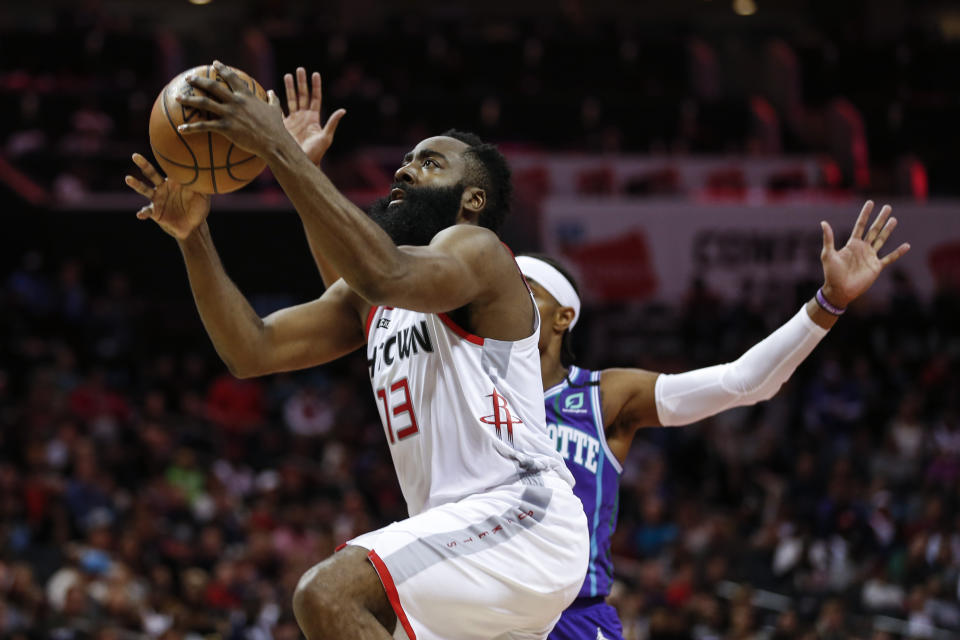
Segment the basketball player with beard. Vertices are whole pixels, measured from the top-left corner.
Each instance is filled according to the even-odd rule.
[[[613,582],[610,542],[616,526],[620,471],[636,432],[643,427],[687,425],[733,407],[751,404],[771,398],[834,324],[845,307],[870,287],[881,272],[910,249],[906,243],[881,259],[878,254],[897,224],[886,206],[867,230],[874,203],[868,202],[862,209],[847,244],[837,252],[829,223],[823,222],[823,253],[824,286],[791,320],[732,363],[671,375],[636,369],[585,370],[574,365],[570,334],[580,315],[580,293],[575,281],[559,262],[545,255],[524,255],[516,259],[534,293],[543,323],[539,345],[548,431],[576,480],[575,492],[585,506],[590,532],[590,558],[587,574],[576,600],[564,611],[548,640],[622,640],[621,624],[614,608],[605,602]],[[320,253],[313,253],[326,285],[335,280],[335,272]],[[287,91],[291,106],[296,103],[298,90],[288,83]],[[305,100],[308,90],[304,81],[299,86],[299,101]],[[312,96],[318,96],[319,89],[315,80]],[[319,101],[314,118],[319,122]]]
[[[369,217],[341,194],[288,132],[277,96],[271,90],[268,103],[257,100],[228,68],[213,63],[233,92],[206,78],[188,78],[204,95],[180,97],[183,104],[212,113],[216,119],[181,127],[182,134],[215,131],[264,159],[300,215],[312,247],[342,276],[319,299],[260,318],[224,272],[206,223],[211,199],[164,179],[142,155],[133,158],[148,182],[127,175],[127,184],[150,201],[137,215],[154,221],[179,242],[198,312],[217,351],[234,375],[248,377],[317,366],[365,346],[373,392],[410,517],[349,541],[344,548],[306,572],[296,588],[293,606],[300,627],[309,639],[387,639],[399,624],[411,640],[545,638],[564,608],[574,599],[587,571],[588,531],[582,505],[572,492],[573,479],[546,433],[538,347],[540,315],[513,257],[496,233],[508,210],[511,187],[507,163],[495,147],[455,132],[422,140],[404,158],[389,196],[374,204]]]

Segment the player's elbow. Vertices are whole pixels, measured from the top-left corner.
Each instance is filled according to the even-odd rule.
[[[246,379],[258,377],[262,375],[255,370],[250,368],[246,368],[228,364],[227,366],[228,370],[233,377],[240,379]]]
[[[234,377],[240,379],[246,379],[255,377],[262,375],[250,364],[241,360],[224,359],[223,360],[230,374]]]
[[[737,363],[733,363],[722,378],[723,387],[734,393],[738,399],[737,405],[745,406],[769,400],[774,397],[782,386],[782,382],[770,376],[760,378],[747,374]]]
[[[221,358],[232,376],[239,379],[246,379],[263,376],[271,372],[262,359],[258,357],[256,353],[250,352],[251,353],[235,354],[228,356],[221,354]]]
[[[256,331],[246,334],[243,339],[231,342],[229,349],[222,350],[218,348],[218,353],[231,374],[236,378],[245,379],[267,375],[278,371],[278,358],[277,354],[280,346],[277,342],[274,329],[270,319],[264,320],[257,318],[257,324]]]
[[[779,386],[769,386],[756,389],[749,393],[742,395],[741,406],[748,406],[767,401],[773,398],[778,392],[780,388]]]
[[[756,394],[758,402],[762,401],[766,401],[771,399],[778,394],[784,383],[783,382],[777,383],[775,382],[759,390]]]

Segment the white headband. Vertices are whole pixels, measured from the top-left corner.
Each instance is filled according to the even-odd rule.
[[[580,315],[581,301],[570,281],[557,269],[544,261],[530,256],[520,256],[515,259],[524,276],[533,280],[547,291],[562,307],[572,307],[574,311],[574,316],[569,326],[571,331],[576,324]]]

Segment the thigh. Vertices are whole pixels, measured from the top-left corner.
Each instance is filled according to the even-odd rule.
[[[586,568],[588,538],[581,504],[548,487],[522,487],[500,490],[441,506],[353,540],[349,543],[369,550],[370,561],[377,569],[388,596],[408,637],[418,640],[442,639],[482,640],[500,637],[545,638],[556,617],[573,598],[581,585]]]

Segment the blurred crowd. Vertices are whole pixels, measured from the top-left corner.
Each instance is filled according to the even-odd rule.
[[[303,571],[352,536],[406,516],[360,354],[309,372],[248,380],[233,379],[211,350],[189,299],[157,299],[149,281],[69,258],[52,264],[33,251],[0,284],[0,639],[299,638],[291,610],[291,592]],[[628,640],[884,639],[954,637],[960,632],[960,397],[960,292],[943,290],[931,301],[918,300],[904,274],[895,274],[895,294],[888,302],[866,301],[851,310],[775,400],[681,429],[651,429],[641,433],[625,466],[613,549],[619,578],[612,599],[620,611]],[[776,305],[754,297],[722,303],[701,286],[691,286],[689,296],[668,306],[636,305],[589,309],[576,333],[581,363],[591,366],[626,365],[673,371],[729,360],[784,321],[811,292],[803,285]],[[630,330],[634,342],[614,351],[608,337]]]
[[[292,590],[302,572],[350,537],[406,515],[387,450],[381,447],[377,413],[364,388],[365,362],[356,359],[302,375],[243,381],[231,377],[203,342],[204,338],[186,299],[179,304],[161,303],[122,273],[104,273],[96,283],[79,262],[68,261],[49,274],[40,255],[32,252],[3,284],[0,320],[0,550],[0,638],[230,637],[235,638],[299,637],[290,607]]]
[[[220,4],[163,10],[137,4],[122,10],[91,0],[66,4],[43,21],[0,24],[0,117],[7,125],[0,136],[0,156],[19,171],[24,181],[66,202],[81,200],[90,192],[118,190],[132,151],[147,151],[147,125],[153,101],[165,83],[184,69],[219,58],[248,72],[265,86],[282,92],[281,75],[301,65],[325,73],[325,106],[349,111],[331,153],[349,162],[337,183],[350,189],[370,171],[353,154],[372,145],[405,146],[455,125],[507,146],[533,149],[676,154],[816,154],[833,159],[836,169],[826,180],[836,188],[870,187],[876,192],[920,197],[958,192],[940,140],[956,131],[956,92],[946,80],[960,61],[957,48],[926,13],[887,16],[883,3],[859,3],[839,12],[824,6],[780,12],[762,5],[756,17],[736,18],[725,3],[692,3],[684,19],[644,19],[592,12],[576,0],[547,15],[534,9],[512,16],[459,7],[431,15],[410,11],[388,2],[324,3],[308,10],[284,2],[247,2],[226,13]],[[376,27],[361,18],[365,10],[380,20]]]

